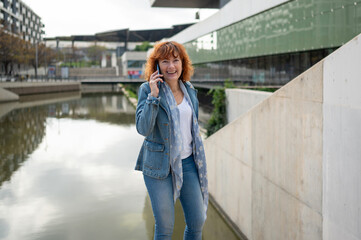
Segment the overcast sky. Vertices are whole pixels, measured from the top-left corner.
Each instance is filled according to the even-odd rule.
[[[165,8],[151,8],[149,0],[104,0],[100,1],[96,0],[63,0],[59,1],[51,0],[23,0],[33,11],[41,17],[42,21],[45,25],[45,33],[44,37],[67,36],[74,35],[91,35],[96,33],[120,29],[129,28],[132,30],[162,28],[167,28],[173,25],[196,22],[195,18],[195,14],[199,9]],[[218,10],[210,9],[201,9],[200,14],[202,20],[215,13]]]

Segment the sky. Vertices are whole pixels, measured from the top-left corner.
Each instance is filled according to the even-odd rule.
[[[38,15],[40,16],[43,24],[45,25],[43,37],[67,36],[74,35],[92,35],[97,33],[127,28],[134,30],[168,28],[177,24],[191,23],[199,21],[195,19],[195,13],[200,10],[200,21],[214,14],[218,10],[212,9],[197,9],[175,8],[156,8],[150,6],[150,0],[104,0],[100,1],[96,0],[21,0],[27,5]]]

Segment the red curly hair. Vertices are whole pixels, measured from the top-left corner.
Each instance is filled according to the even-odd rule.
[[[156,65],[160,59],[165,59],[169,58],[172,54],[174,58],[179,56],[182,62],[182,72],[180,78],[183,82],[190,81],[190,79],[193,74],[194,70],[190,59],[183,45],[178,43],[174,41],[167,41],[165,42],[157,42],[154,47],[154,49],[148,58],[145,69],[145,79],[149,82],[151,74],[157,70]]]

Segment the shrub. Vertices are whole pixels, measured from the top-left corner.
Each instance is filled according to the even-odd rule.
[[[207,132],[207,137],[208,137],[226,125],[227,120],[226,113],[226,98],[225,89],[228,88],[235,88],[234,84],[227,79],[223,87],[220,87],[212,89],[208,92],[208,94],[212,94],[213,100],[212,98],[212,103],[214,106],[211,116],[206,126]]]

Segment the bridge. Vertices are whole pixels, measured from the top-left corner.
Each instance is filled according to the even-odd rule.
[[[83,78],[76,78],[83,84],[103,84],[105,83],[109,84],[114,83],[112,84],[121,83],[141,83],[146,81],[142,78],[138,79],[134,79],[122,77],[98,77],[96,78],[87,78],[81,79]],[[225,79],[198,79],[196,78],[191,80],[192,83],[200,83],[207,84],[222,83],[222,85],[225,81]],[[238,82],[240,83],[245,81],[241,79],[240,79],[232,79],[232,82]]]
[[[130,84],[139,84],[145,82],[145,80],[143,79],[133,79],[122,77],[99,77],[97,78],[87,78],[79,80],[82,84],[117,84],[121,83]],[[191,80],[192,84],[197,88],[211,89],[215,87],[216,86],[223,86],[225,82],[225,79],[198,79],[196,78]],[[246,89],[250,89],[262,87],[263,88],[271,88],[278,89],[282,87],[281,85],[246,85],[250,83],[248,82],[243,79],[231,79],[230,81],[236,85]]]

